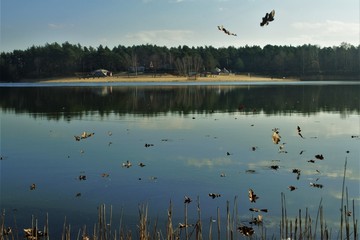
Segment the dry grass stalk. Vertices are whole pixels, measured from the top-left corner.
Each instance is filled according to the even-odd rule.
[[[319,220],[320,226],[320,239],[332,239],[326,225],[322,203],[322,198],[319,204],[317,216],[314,229],[312,228],[314,223],[311,218],[307,207],[304,219],[302,217],[301,209],[299,209],[298,217],[293,221],[287,218],[287,210],[285,194],[281,192],[282,216],[280,224],[280,239],[318,239],[316,235],[318,233],[317,226]],[[133,239],[131,230],[127,229],[124,230],[122,226],[122,212],[119,227],[119,231],[112,232],[112,207],[110,207],[109,219],[107,220],[106,208],[104,204],[99,206],[98,211],[98,222],[94,226],[92,236],[87,235],[85,226],[77,232],[77,240],[129,240]],[[172,202],[169,204],[166,228],[166,239],[171,240],[180,239],[181,230],[185,228],[185,239],[193,239],[193,234],[195,231],[195,240],[202,240],[202,227],[200,201],[198,196],[197,201],[197,214],[198,218],[195,225],[188,224],[188,203],[184,207],[184,227],[179,227],[174,230],[172,219]],[[355,200],[352,201],[352,213],[349,209],[348,190],[346,187],[346,196],[343,192],[342,207],[341,211],[343,223],[340,225],[346,228],[344,237],[339,233],[342,238],[358,240],[358,225],[355,213]],[[148,209],[147,205],[139,205],[139,216],[138,235],[136,239],[145,240],[154,239],[164,239],[158,227],[158,220],[154,223],[154,228],[149,231]],[[234,203],[233,216],[231,216],[230,201],[226,202],[226,239],[234,239],[234,226],[237,226],[238,215],[237,208],[237,199],[235,196]],[[6,227],[5,222],[5,210],[3,210],[0,225],[0,240],[16,239],[14,231],[11,236],[2,236]],[[41,239],[38,230],[38,220],[32,215],[31,224],[31,239]],[[64,240],[71,240],[71,227],[67,222],[67,218],[65,217],[61,239]],[[217,211],[217,238],[222,240],[221,231],[221,222],[220,209],[218,206]],[[266,228],[262,224],[258,236],[252,236],[258,239],[266,239]],[[49,239],[49,228],[48,215],[47,213],[44,231],[45,239]],[[212,224],[215,222],[211,216],[209,228],[209,239],[212,239]],[[190,226],[194,226],[191,232],[187,229]],[[351,225],[351,216],[353,222]]]
[[[213,219],[214,218],[210,217],[209,230],[209,239],[212,239],[212,227]]]
[[[301,209],[299,209],[299,239],[302,239],[302,235],[303,237],[302,232],[302,226],[301,213]]]
[[[352,204],[353,222],[354,236],[354,240],[357,240],[358,238],[357,230],[358,228],[357,224],[357,220],[355,216],[355,202],[353,198]]]
[[[217,211],[217,224],[218,236],[218,240],[222,239],[221,238],[221,227],[220,214],[220,210],[218,206]]]
[[[168,211],[167,226],[167,230],[166,232],[167,236],[167,240],[173,240],[173,235],[174,233],[172,221],[172,203],[171,200],[169,206]]]
[[[184,203],[184,216],[185,232],[185,239],[187,240],[189,239],[188,230],[188,224],[187,209],[187,203]]]
[[[297,238],[298,224],[297,226],[298,222],[298,220],[296,217],[295,222],[295,228],[294,239],[298,239]]]
[[[344,171],[343,177],[342,190],[341,207],[340,209],[341,211],[340,229],[340,239],[342,240],[343,238],[343,224],[344,218],[343,220],[344,213],[343,209],[344,203],[343,205],[344,197],[345,181],[346,172],[347,162],[347,157],[345,158]]]
[[[201,198],[197,197],[197,208],[198,216],[198,220],[196,224],[196,239],[198,240],[202,240],[202,231],[201,214],[200,203],[200,199]]]
[[[147,225],[148,211],[148,207],[143,205],[141,206],[139,206],[139,214],[140,218],[139,223],[139,238],[140,240],[144,240],[148,239],[149,235],[147,229]]]
[[[230,239],[230,210],[229,201],[226,202],[227,214],[227,220],[226,225],[227,235],[227,239]]]
[[[232,224],[232,240],[234,236],[234,231],[236,234],[236,230],[238,225],[238,211],[237,196],[235,196],[234,199],[234,207],[233,211]]]

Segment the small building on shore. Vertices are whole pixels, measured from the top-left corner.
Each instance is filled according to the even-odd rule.
[[[94,71],[90,74],[94,77],[103,77],[112,76],[112,72],[105,69],[98,69]]]

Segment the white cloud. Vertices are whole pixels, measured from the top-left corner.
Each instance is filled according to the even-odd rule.
[[[61,29],[71,28],[75,26],[72,24],[61,24],[49,23],[47,24],[48,28],[56,30]]]
[[[65,27],[63,24],[59,24],[49,23],[48,26],[49,28],[54,29],[61,29]]]
[[[348,23],[339,21],[327,20],[324,22],[317,22],[313,23],[309,22],[296,22],[292,24],[293,27],[298,30],[309,30],[307,29],[319,31],[323,33],[345,33],[349,32],[353,34],[358,34],[360,25],[359,23]]]
[[[342,192],[340,191],[331,191],[329,194],[335,198],[338,199],[340,199],[341,201],[342,197]],[[351,192],[350,194],[349,200],[350,198],[350,200],[354,200],[359,202],[360,201],[360,197],[359,196],[353,197],[351,196]]]
[[[215,159],[188,159],[187,161],[187,165],[201,168],[204,167],[212,168],[215,167],[224,166],[233,164],[232,161],[232,160],[225,158],[217,158]]]
[[[137,44],[150,43],[158,45],[172,45],[175,43],[179,43],[185,41],[183,40],[192,39],[193,33],[192,31],[186,30],[156,30],[152,31],[141,31],[136,33],[128,34],[126,37],[127,40],[129,40],[135,44]]]
[[[355,22],[346,22],[330,20],[327,20],[323,22],[296,22],[292,24],[292,28],[294,29],[298,36],[288,38],[292,41],[297,42],[308,42],[312,43],[315,42],[322,43],[323,41],[337,43],[344,42],[348,42],[354,44],[359,44],[359,34],[360,24]]]

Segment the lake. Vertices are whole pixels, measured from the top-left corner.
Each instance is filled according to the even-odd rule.
[[[252,226],[255,230],[254,236],[261,236],[260,227],[248,223],[260,213],[263,217],[262,229],[266,229],[268,235],[278,235],[282,214],[284,195],[288,219],[295,220],[301,210],[304,218],[306,209],[314,222],[321,204],[328,229],[332,236],[339,236],[344,170],[346,203],[351,212],[354,204],[356,219],[359,215],[360,145],[360,84],[356,82],[292,82],[287,83],[172,83],[32,84],[0,84],[1,130],[1,208],[5,214],[5,226],[10,226],[22,235],[22,229],[30,227],[32,216],[36,217],[39,226],[44,226],[47,213],[51,236],[61,236],[64,223],[70,224],[73,237],[86,225],[90,233],[98,218],[98,207],[105,203],[108,213],[112,207],[112,225],[132,232],[136,240],[139,221],[139,206],[148,206],[149,229],[157,222],[157,227],[166,237],[167,212],[171,202],[174,227],[184,222],[184,196],[190,197],[193,201],[186,205],[188,223],[195,224],[198,218],[197,206],[199,202],[204,238],[208,235],[209,225],[214,223],[212,236],[216,236],[215,225],[220,222],[222,226],[221,235],[225,239],[228,201],[231,213],[236,211],[236,226]],[[273,129],[278,129],[281,140],[277,145],[272,141]],[[260,198],[250,203],[248,194],[250,188]],[[268,212],[255,213],[250,208],[268,209]],[[208,193],[217,193],[219,197],[211,198]],[[323,155],[323,160],[317,159],[315,155]],[[300,174],[293,173],[294,169],[300,170]],[[290,191],[289,186],[295,187],[295,191]],[[237,239],[242,236],[237,232]]]

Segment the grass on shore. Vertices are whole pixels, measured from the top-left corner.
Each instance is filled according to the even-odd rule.
[[[267,76],[262,76],[246,74],[214,75],[209,76],[193,77],[179,76],[167,74],[158,75],[154,76],[155,75],[143,74],[145,75],[129,76],[125,75],[121,75],[102,77],[91,77],[87,78],[71,77],[59,77],[39,79],[24,79],[20,82],[37,83],[88,83],[86,82],[95,83],[102,82],[106,83],[127,82],[242,82],[273,81],[283,81],[287,82],[292,81],[298,81],[298,79],[292,78],[275,78]]]

